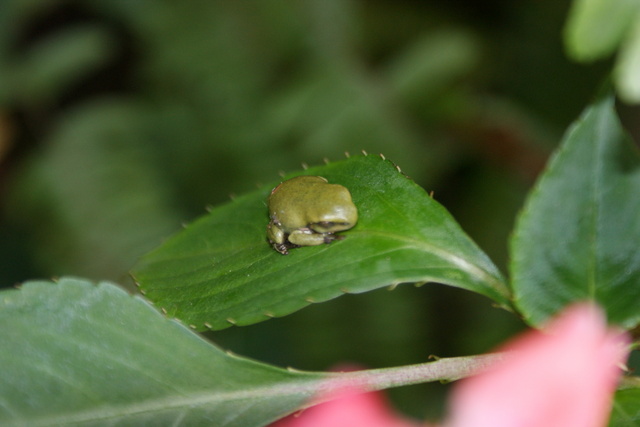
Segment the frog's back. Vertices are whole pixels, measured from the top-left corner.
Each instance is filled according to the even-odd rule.
[[[345,217],[344,209],[353,206],[350,193],[345,187],[335,184],[329,184],[325,178],[317,176],[299,176],[283,182],[273,190],[269,198],[269,207],[271,218],[277,218],[285,230],[291,230],[305,227],[311,224],[321,222],[331,222]]]

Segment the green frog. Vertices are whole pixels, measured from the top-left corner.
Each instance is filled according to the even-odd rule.
[[[283,254],[288,254],[288,249],[303,246],[312,246],[330,243],[343,238],[334,233],[350,229],[356,225],[358,218],[358,213],[347,188],[338,184],[329,184],[325,177],[315,176],[299,176],[283,182],[273,189],[268,199],[270,221],[267,228],[267,237],[274,249]]]

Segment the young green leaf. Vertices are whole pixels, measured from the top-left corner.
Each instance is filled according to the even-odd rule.
[[[361,293],[392,284],[407,282],[439,282],[477,292],[487,296],[506,308],[510,303],[510,294],[500,273],[487,257],[460,228],[448,212],[415,183],[399,172],[390,162],[376,156],[356,156],[346,160],[306,170],[304,174],[322,176],[349,189],[359,212],[358,225],[343,233],[345,239],[325,245],[292,249],[288,255],[280,255],[266,241],[266,228],[269,221],[266,199],[276,183],[216,208],[142,259],[133,274],[143,293],[165,311],[197,329],[223,329],[233,324],[248,325],[273,317],[287,315],[311,303],[325,301],[346,293]]]
[[[613,98],[607,98],[591,106],[566,134],[561,145],[533,190],[518,221],[511,243],[512,262],[510,267],[516,303],[529,323],[538,324],[571,302],[582,300],[594,300],[606,310],[611,321],[629,327],[636,325],[640,320],[640,253],[637,248],[640,237],[640,157],[637,149],[623,131],[615,112]]]

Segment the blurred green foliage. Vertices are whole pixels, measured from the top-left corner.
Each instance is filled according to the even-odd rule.
[[[618,95],[622,100],[631,104],[640,104],[640,3],[633,0],[575,0],[569,14],[564,36],[568,54],[579,61],[587,62],[607,57],[616,52],[614,71],[612,78]]]
[[[297,170],[301,162],[316,164],[341,157],[344,152],[382,152],[447,207],[479,245],[503,268],[506,264],[507,237],[526,192],[567,124],[578,115],[606,73],[606,64],[580,66],[570,63],[563,53],[561,32],[570,2],[506,1],[299,0],[241,1],[3,0],[0,4],[0,287],[28,279],[72,274],[127,283],[127,272],[139,257],[210,206],[276,177],[279,170]],[[323,369],[339,361],[351,360],[373,367],[424,361],[430,354],[444,356],[486,351],[521,325],[476,295],[445,287],[399,288],[395,292],[378,291],[308,308],[288,317],[248,328],[234,328],[211,337],[238,352],[267,361],[309,369]],[[440,388],[398,389],[408,409],[418,413]]]

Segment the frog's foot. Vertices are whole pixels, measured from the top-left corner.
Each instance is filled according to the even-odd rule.
[[[286,241],[282,243],[277,243],[271,240],[269,240],[269,242],[274,249],[278,252],[284,255],[288,255],[289,253],[288,251],[293,248],[297,248],[301,246],[299,245],[293,244],[290,242]]]
[[[346,237],[343,235],[338,235],[327,233],[329,234],[324,234],[324,243],[327,244],[328,244],[336,240],[342,240]]]
[[[284,255],[288,254],[289,245],[285,243],[277,243],[270,240],[270,243],[275,250]]]

